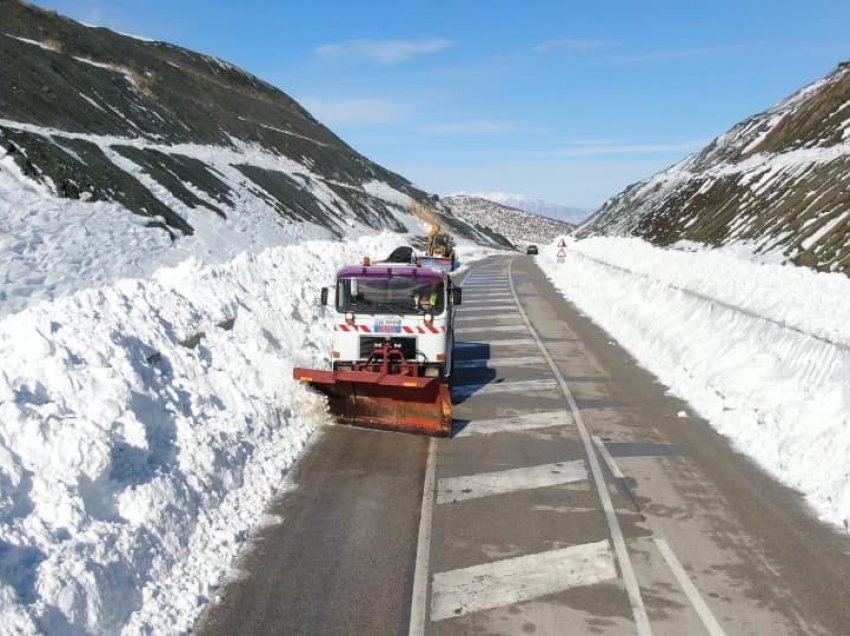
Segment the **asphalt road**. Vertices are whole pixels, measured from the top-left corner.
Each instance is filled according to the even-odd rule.
[[[499,257],[477,264],[464,282],[464,302],[456,330],[459,343],[455,399],[455,438],[441,440],[339,427],[325,429],[293,471],[291,487],[267,511],[275,521],[257,530],[216,599],[203,613],[195,629],[199,634],[408,634],[486,634],[845,634],[850,632],[850,540],[814,520],[797,494],[778,484],[728,444],[596,326],[565,302],[528,257]]]

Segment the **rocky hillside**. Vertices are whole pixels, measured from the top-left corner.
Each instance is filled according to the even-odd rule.
[[[550,242],[560,235],[571,233],[576,228],[572,224],[511,207],[482,198],[468,195],[455,195],[443,199],[444,204],[457,216],[479,226],[487,226],[506,237],[513,243],[522,248],[529,244],[544,244]]]
[[[437,200],[412,186],[407,180],[360,155],[280,90],[221,60],[167,44],[117,34],[106,29],[89,27],[17,0],[0,0],[0,153],[13,158],[25,176],[49,188],[58,197],[88,201],[114,201],[176,239],[214,220],[247,213],[277,217],[279,223],[317,226],[338,237],[354,224],[403,231],[411,203],[417,202],[456,233],[487,243],[504,241],[448,216]]]
[[[636,183],[605,203],[598,213],[580,228],[579,235],[603,234],[638,235],[662,246],[683,239],[714,245],[746,243],[758,253],[778,253],[791,262],[828,271],[840,271],[850,275],[850,63],[844,62],[828,77],[815,82],[777,105],[736,125],[701,151],[645,181]]]
[[[532,198],[521,195],[501,192],[489,192],[485,193],[466,193],[470,196],[480,198],[545,217],[563,220],[569,223],[579,224],[586,219],[592,213],[591,209],[563,205],[539,199]]]

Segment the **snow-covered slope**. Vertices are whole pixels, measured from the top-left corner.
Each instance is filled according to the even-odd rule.
[[[575,226],[571,224],[501,204],[482,198],[466,195],[455,195],[442,199],[443,203],[449,207],[455,215],[477,225],[489,227],[510,240],[516,245],[523,248],[529,244],[537,244],[548,243],[558,236],[571,233]]]
[[[319,287],[333,283],[335,269],[367,256],[386,256],[398,243],[397,234],[386,232],[354,241],[312,241],[245,253],[213,266],[193,257],[143,277],[130,277],[40,302],[0,320],[0,633],[101,634],[186,633],[246,539],[316,427],[326,422],[324,401],[291,380],[294,365],[327,366],[333,331],[333,313],[318,305]],[[457,250],[463,263],[485,255],[481,248],[462,240]]]
[[[647,180],[631,186],[605,203],[600,212],[580,228],[578,236],[605,234],[641,236],[657,244],[668,244],[684,239],[714,245],[743,244],[760,254],[779,254],[782,259],[824,270],[850,273],[850,64],[844,62],[830,75],[811,84],[774,107],[740,123],[699,152]]]
[[[92,28],[16,0],[2,0],[0,10],[0,145],[28,179],[43,185],[58,199],[116,202],[171,239],[191,235],[204,226],[220,227],[247,214],[249,226],[262,216],[267,224],[319,228],[328,236],[344,236],[355,223],[376,229],[407,230],[405,215],[412,200],[427,206],[437,215],[445,214],[435,199],[413,187],[409,181],[358,154],[282,91],[221,60],[164,43],[124,36],[101,28]],[[460,236],[477,235],[470,227],[448,218],[445,222]]]
[[[593,211],[588,209],[563,205],[529,197],[518,194],[499,192],[484,192],[482,193],[459,193],[484,199],[510,207],[553,219],[557,219],[574,224],[582,223]]]

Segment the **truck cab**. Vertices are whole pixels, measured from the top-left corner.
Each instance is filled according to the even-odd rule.
[[[414,264],[381,263],[347,267],[338,272],[332,300],[335,311],[332,363],[334,371],[352,369],[356,363],[366,361],[375,349],[390,343],[402,351],[406,359],[418,366],[420,375],[448,380],[451,375],[454,339],[453,329],[455,308],[461,301],[461,289],[454,286],[447,272]],[[327,287],[322,294],[324,304],[329,304]]]

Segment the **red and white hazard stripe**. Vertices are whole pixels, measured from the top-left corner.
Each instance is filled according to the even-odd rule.
[[[417,333],[423,334],[432,333],[439,333],[446,332],[446,327],[444,326],[439,327],[431,325],[426,327],[420,326],[413,327],[411,326],[403,326],[402,328],[403,332],[408,334]],[[335,331],[340,330],[346,332],[355,332],[372,333],[372,329],[366,325],[356,325],[340,324],[333,327]]]

